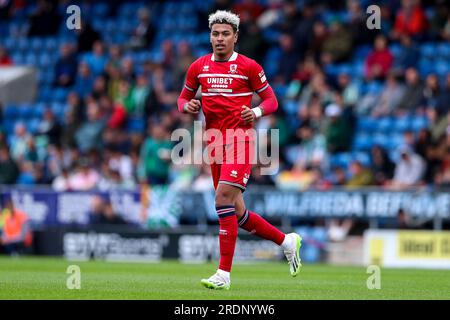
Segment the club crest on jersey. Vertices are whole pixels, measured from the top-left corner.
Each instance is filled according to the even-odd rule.
[[[237,73],[237,64],[231,64],[230,67],[229,73]]]

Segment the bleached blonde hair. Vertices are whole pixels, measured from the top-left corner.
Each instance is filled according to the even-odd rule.
[[[239,16],[229,11],[219,10],[218,10],[214,13],[209,15],[209,28],[211,29],[214,24],[228,24],[232,26],[234,31],[236,32],[239,30],[239,26],[240,20]]]

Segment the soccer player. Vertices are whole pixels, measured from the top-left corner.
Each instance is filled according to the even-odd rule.
[[[231,12],[219,10],[209,16],[210,40],[214,52],[203,56],[192,63],[187,72],[186,82],[177,102],[179,112],[197,115],[201,107],[205,117],[206,131],[213,130],[221,132],[223,138],[208,139],[208,146],[214,145],[214,149],[209,155],[212,160],[211,168],[215,193],[215,203],[219,221],[219,236],[220,260],[217,272],[209,278],[201,280],[201,284],[207,288],[228,290],[230,286],[230,273],[239,227],[265,239],[270,240],[281,246],[288,261],[291,275],[296,276],[301,266],[299,252],[302,238],[296,233],[284,234],[257,214],[247,209],[242,196],[251,171],[254,149],[253,125],[256,119],[276,111],[278,107],[277,100],[272,89],[268,83],[262,67],[255,61],[234,51],[238,37],[240,18]],[[254,108],[249,108],[254,91],[262,98],[261,104]],[[194,98],[200,85],[202,94],[202,102]],[[225,139],[229,130],[233,130],[233,140]]]

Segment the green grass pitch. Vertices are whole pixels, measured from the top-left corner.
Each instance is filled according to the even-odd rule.
[[[175,261],[166,261],[159,263],[117,263],[97,261],[77,262],[56,258],[16,258],[0,257],[0,299],[160,299],[164,300],[183,299],[202,299],[240,300],[251,299],[292,299],[296,300],[317,299],[450,299],[450,272],[446,270],[419,270],[381,269],[381,290],[368,290],[366,284],[368,275],[365,267],[346,267],[310,264],[304,265],[299,275],[295,278],[290,277],[287,263],[283,262],[243,264],[235,263],[233,267],[231,291],[215,291],[202,288],[199,279],[209,277],[215,270],[217,263],[197,264],[182,264]],[[77,264],[81,270],[81,290],[69,290],[66,286],[67,279],[70,275],[66,273],[67,266]]]

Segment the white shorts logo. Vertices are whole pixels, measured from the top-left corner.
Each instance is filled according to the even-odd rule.
[[[232,170],[230,174],[230,176],[236,178],[237,176],[237,171],[236,170]]]

